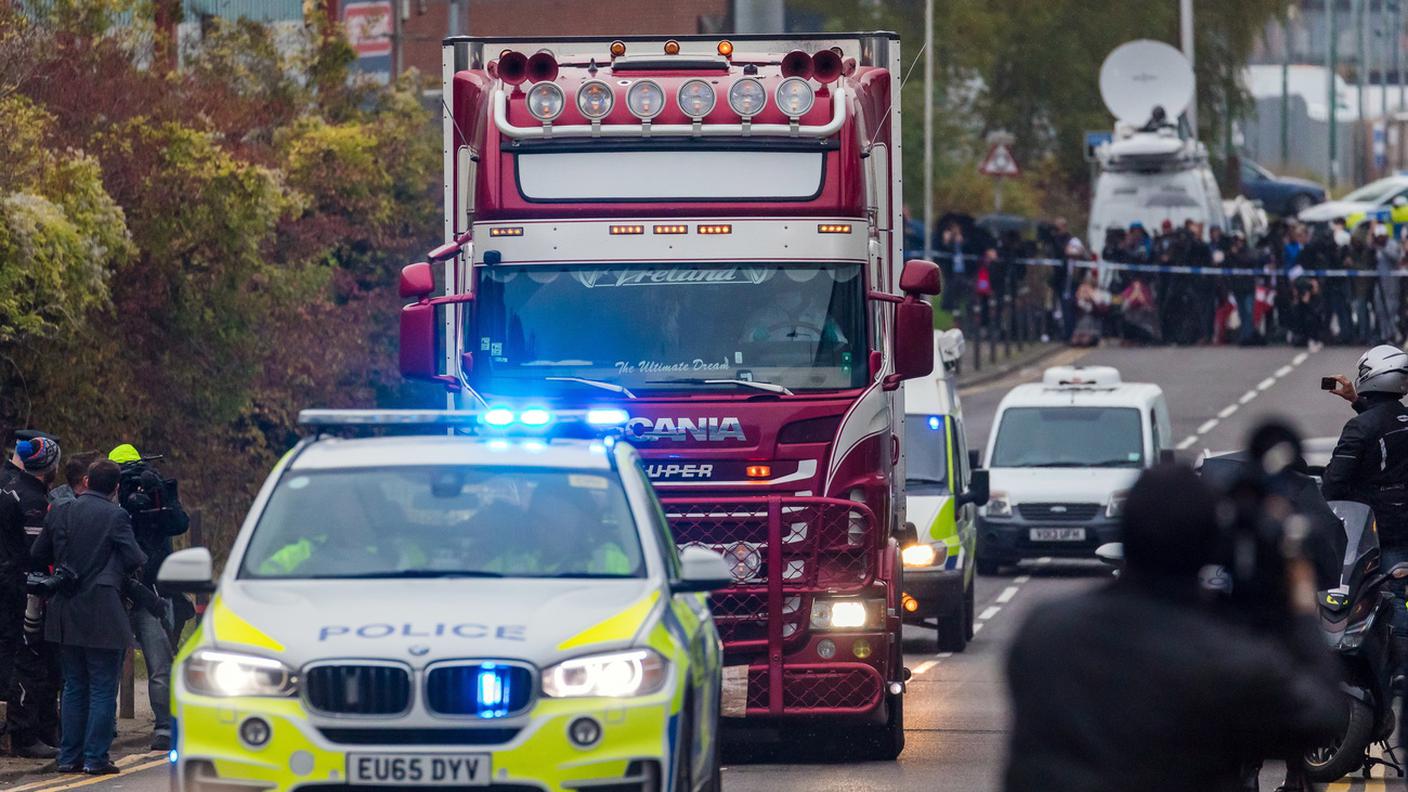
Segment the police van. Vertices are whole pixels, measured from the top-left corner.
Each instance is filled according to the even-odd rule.
[[[175,790],[311,790],[489,786],[495,789],[719,789],[718,729],[722,649],[705,594],[732,581],[722,558],[703,547],[677,550],[636,451],[607,437],[572,439],[566,429],[626,420],[619,409],[569,415],[534,408],[473,413],[438,411],[304,411],[300,421],[318,433],[298,444],[273,471],[253,504],[216,583],[209,551],[198,547],[171,554],[158,573],[163,588],[215,595],[197,631],[181,650],[172,677],[175,738],[171,757]],[[370,426],[412,434],[340,437],[326,435]]]
[[[968,452],[962,409],[956,385],[956,368],[964,349],[964,337],[958,329],[936,335],[936,358],[941,364],[932,375],[907,382],[905,389],[905,463],[906,513],[916,534],[901,548],[905,582],[901,601],[905,622],[932,625],[937,631],[939,650],[961,652],[973,636],[975,595],[974,559],[976,539],[976,509],[987,501],[987,472],[975,468],[975,455]]]
[[[1005,565],[1032,558],[1094,558],[1097,546],[1117,540],[1124,498],[1142,470],[1173,457],[1171,421],[1163,390],[1156,384],[1123,382],[1117,369],[1105,366],[1063,366],[1046,369],[1041,382],[1019,385],[1001,399],[983,456],[991,475],[990,501],[979,512],[976,566],[980,574],[995,574]]]

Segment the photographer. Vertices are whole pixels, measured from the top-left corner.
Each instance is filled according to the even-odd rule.
[[[122,444],[112,450],[107,458],[120,466],[121,476],[117,502],[131,517],[136,542],[146,556],[145,566],[125,586],[123,592],[130,605],[129,613],[132,631],[143,654],[148,672],[148,690],[154,716],[153,733],[150,746],[153,751],[169,751],[171,743],[170,677],[175,639],[171,634],[174,622],[172,602],[156,593],[155,584],[160,565],[172,551],[171,538],[185,533],[189,527],[189,518],[179,502],[175,480],[166,479],[130,444]]]
[[[45,640],[60,646],[64,678],[61,745],[58,756],[58,771],[102,775],[120,772],[108,755],[114,734],[118,679],[125,650],[131,643],[131,632],[125,623],[125,610],[119,593],[123,579],[147,561],[133,536],[131,516],[112,502],[118,491],[120,469],[111,461],[99,460],[90,467],[84,483],[85,491],[75,502],[51,512],[32,552],[35,562],[55,569],[37,584],[50,597],[45,618]]]
[[[1095,591],[1037,606],[1024,623],[1009,656],[1007,669],[1015,719],[1005,780],[1007,792],[1112,792],[1137,789],[1200,792],[1240,789],[1240,769],[1247,758],[1295,754],[1341,724],[1343,708],[1333,665],[1314,620],[1313,575],[1301,561],[1289,564],[1280,608],[1282,629],[1258,632],[1209,603],[1199,584],[1199,570],[1219,557],[1224,535],[1218,524],[1218,500],[1207,484],[1186,467],[1162,466],[1145,471],[1129,494],[1123,517],[1125,572],[1115,582]]]

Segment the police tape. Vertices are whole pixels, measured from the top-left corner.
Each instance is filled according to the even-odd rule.
[[[1263,268],[1227,268],[1216,266],[1163,265],[1113,262],[1102,259],[1091,260],[1036,258],[1020,258],[1016,259],[999,259],[1006,262],[1027,265],[1055,267],[1068,266],[1073,269],[1086,269],[1090,268],[1156,274],[1177,274],[1215,276],[1284,277],[1295,279],[1302,277],[1333,278],[1341,277],[1346,278],[1408,277],[1408,269],[1397,269],[1384,273],[1373,270],[1331,269],[1307,269],[1293,266],[1290,270],[1278,270],[1270,266]],[[964,260],[969,265],[965,274],[975,273],[982,262],[980,257],[965,255]],[[953,259],[955,254],[935,251],[929,260]],[[906,251],[906,258],[924,258],[921,251]]]

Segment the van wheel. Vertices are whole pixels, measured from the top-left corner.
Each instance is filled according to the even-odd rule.
[[[979,557],[976,560],[976,570],[978,574],[985,576],[996,576],[999,572],[1001,565],[994,559]]]

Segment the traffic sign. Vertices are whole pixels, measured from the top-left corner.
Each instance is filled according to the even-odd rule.
[[[373,0],[369,2],[349,2],[344,5],[343,17],[348,41],[356,52],[359,59],[390,55],[392,51],[393,5],[387,0]]]
[[[995,143],[990,148],[979,169],[982,174],[995,177],[1014,177],[1019,176],[1021,172],[1007,143]]]

